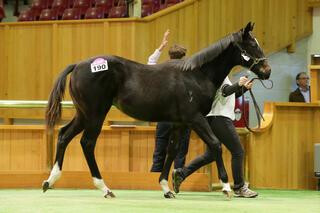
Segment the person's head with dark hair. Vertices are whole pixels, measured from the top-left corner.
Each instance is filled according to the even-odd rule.
[[[168,52],[170,59],[180,59],[184,57],[186,55],[187,49],[182,46],[175,44],[171,47],[170,48]]]
[[[309,84],[309,77],[306,72],[301,72],[297,74],[296,77],[296,82],[297,86],[304,89],[308,88]]]

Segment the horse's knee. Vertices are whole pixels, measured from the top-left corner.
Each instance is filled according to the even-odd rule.
[[[244,150],[242,147],[236,151],[232,152],[232,157],[235,158],[243,158],[245,153],[244,154]]]
[[[59,129],[58,138],[62,137],[70,126],[71,126],[74,121],[73,119],[71,122]]]
[[[68,143],[68,141],[64,138],[66,137],[60,136],[57,143],[58,148],[62,148],[65,149],[67,147]]]
[[[59,131],[58,136],[58,143],[57,141],[58,146],[65,148],[66,148],[67,144],[68,145],[71,140],[70,134],[69,136],[67,132],[66,133],[67,126],[62,127]]]
[[[90,151],[94,150],[95,146],[95,142],[86,138],[82,138],[80,142],[81,145],[84,150],[92,150]]]
[[[64,127],[60,129],[58,135],[58,142],[63,141],[64,138],[63,138],[65,130]]]
[[[213,152],[207,151],[204,155],[203,157],[206,164],[209,163],[210,163],[216,160],[216,154]]]
[[[62,127],[59,131],[58,136],[61,137],[63,135],[67,128],[67,126]]]

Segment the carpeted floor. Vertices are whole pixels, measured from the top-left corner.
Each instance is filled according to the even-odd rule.
[[[50,190],[44,193],[40,190],[0,190],[0,213],[23,213],[27,212],[34,213],[56,212],[73,213],[80,213],[84,212],[89,213],[103,212],[108,213],[119,212],[142,213],[173,212],[189,213],[194,212],[209,212],[224,213],[235,212],[239,213],[243,212],[272,213],[276,212],[283,213],[292,212],[315,213],[320,212],[320,191],[300,191],[278,190],[258,190],[259,196],[253,199],[234,198],[229,201],[219,192],[182,192],[177,195],[175,199],[170,200],[163,198],[162,192],[158,191],[120,190],[113,190],[117,198],[111,199],[104,199],[99,190],[59,190],[61,189]]]

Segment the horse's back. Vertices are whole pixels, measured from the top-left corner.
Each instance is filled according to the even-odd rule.
[[[194,109],[197,108],[197,97],[200,97],[202,92],[194,81],[193,76],[190,72],[182,71],[184,60],[171,60],[161,64],[155,65],[145,65],[116,56],[109,55],[107,56],[97,56],[78,63],[71,77],[73,91],[77,91],[81,95],[81,99],[86,99],[86,103],[91,102],[94,107],[104,103],[110,101],[122,111],[131,116],[141,120],[158,121],[170,119],[171,120],[181,121],[182,115],[190,108]],[[96,60],[107,64],[107,69],[96,72],[91,69]]]

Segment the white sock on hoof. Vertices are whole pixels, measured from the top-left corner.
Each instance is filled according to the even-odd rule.
[[[100,179],[93,177],[93,182],[96,188],[97,188],[103,192],[104,196],[107,194],[108,194],[109,190],[111,193],[111,190],[107,187],[102,179]]]
[[[165,194],[171,191],[170,190],[170,189],[168,185],[168,181],[164,179],[160,181],[160,185],[162,189]]]
[[[229,183],[225,183],[220,180],[220,182],[222,186],[222,191],[231,191],[231,188]]]
[[[49,187],[51,187],[61,176],[61,172],[60,168],[58,164],[58,162],[56,162],[52,170],[51,171],[50,175],[48,179],[45,181],[49,182]]]

